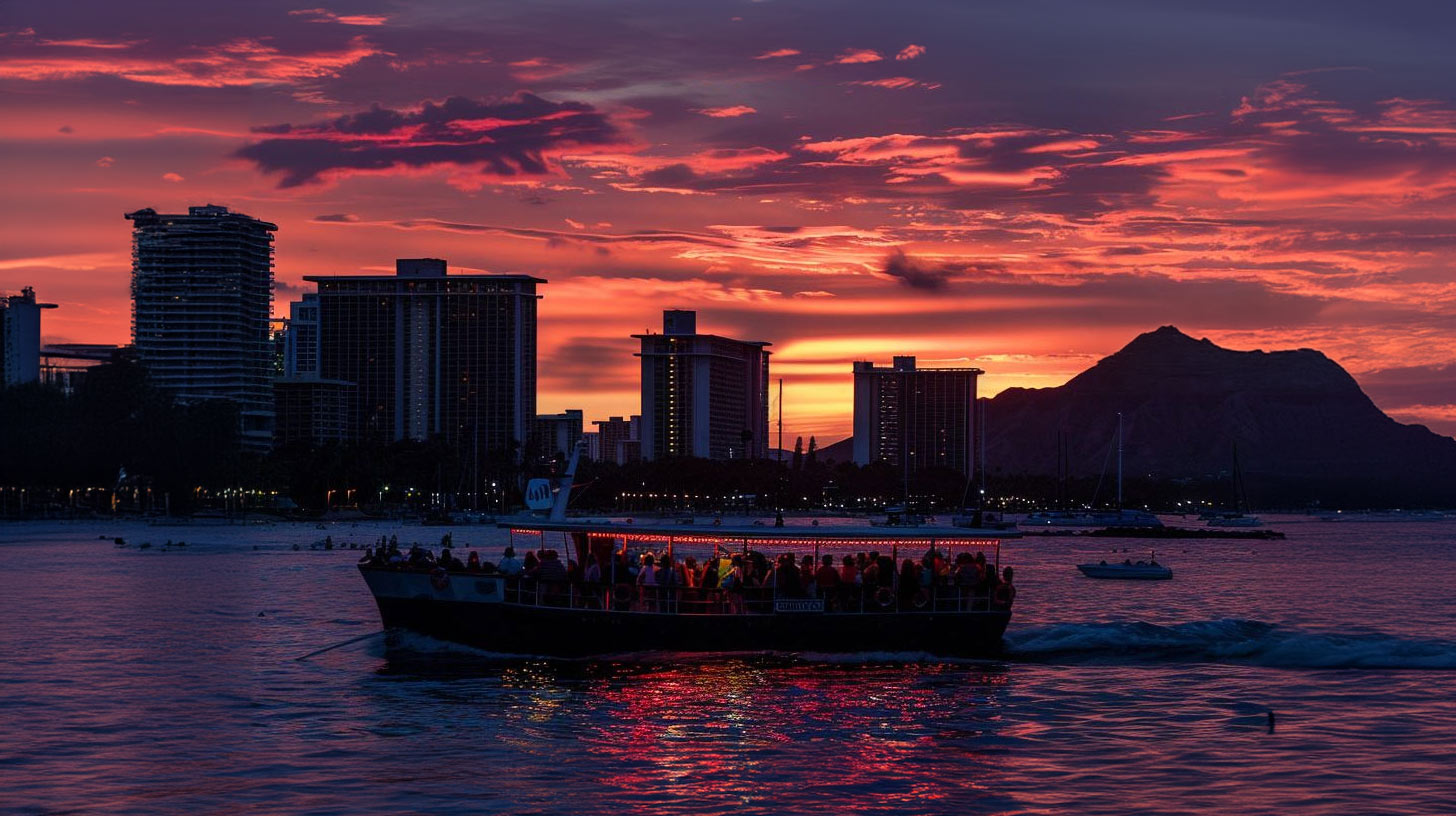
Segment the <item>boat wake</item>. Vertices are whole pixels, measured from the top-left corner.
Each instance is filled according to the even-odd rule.
[[[853,664],[939,663],[981,665],[1011,662],[1061,664],[1216,663],[1302,669],[1397,669],[1456,670],[1456,642],[1409,639],[1377,633],[1336,634],[1304,631],[1251,620],[1224,619],[1163,626],[1144,622],[1066,623],[1030,627],[1007,634],[1005,653],[999,658],[950,658],[921,652],[871,651],[852,653],[714,652],[637,652],[581,658],[567,658],[498,653],[440,640],[412,632],[393,631],[374,648],[398,661],[455,661],[481,663],[536,661],[567,664],[604,662],[647,665],[710,662],[729,659],[798,663]]]
[[[1209,662],[1284,668],[1341,669],[1456,669],[1456,643],[1402,638],[1378,633],[1339,634],[1304,631],[1251,620],[1225,619],[1162,626],[1144,622],[1068,623],[1031,627],[1007,634],[1007,657],[1015,660],[1046,663]]]

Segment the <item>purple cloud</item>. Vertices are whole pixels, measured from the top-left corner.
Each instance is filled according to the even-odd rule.
[[[418,110],[398,110],[379,106],[319,123],[303,125],[279,124],[254,129],[269,137],[238,150],[236,156],[252,161],[262,172],[281,174],[280,187],[288,188],[319,181],[325,177],[366,171],[376,173],[445,166],[477,168],[481,175],[503,177],[542,175],[552,172],[552,156],[561,149],[623,144],[625,138],[607,116],[585,103],[552,101],[524,92],[511,100],[492,102],[452,96],[440,103],[426,102]]]

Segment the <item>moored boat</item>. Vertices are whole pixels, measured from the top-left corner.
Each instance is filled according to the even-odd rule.
[[[1199,516],[1200,520],[1205,520],[1208,527],[1230,527],[1251,528],[1263,526],[1261,520],[1256,516],[1252,516],[1236,511],[1228,512],[1212,512],[1204,513]]]
[[[1089,578],[1137,580],[1163,580],[1172,578],[1172,569],[1153,560],[1149,562],[1140,561],[1136,562],[1127,561],[1109,564],[1106,560],[1095,564],[1078,564],[1076,568]]]

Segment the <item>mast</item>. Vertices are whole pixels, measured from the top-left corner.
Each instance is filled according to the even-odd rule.
[[[977,401],[972,405],[977,405],[979,417],[979,443],[978,447],[980,478],[980,496],[977,507],[983,509],[986,499],[986,478],[987,478],[985,461],[986,435],[986,407],[989,401]]]
[[[777,437],[778,460],[781,465],[783,461],[783,378],[781,377],[778,382],[779,387],[778,402]]]
[[[1121,412],[1118,412],[1117,443],[1117,508],[1120,512],[1123,507],[1123,416]]]
[[[1238,459],[1237,443],[1235,440],[1232,445],[1234,501],[1236,505],[1235,510],[1241,514],[1248,514],[1250,510],[1246,486]]]

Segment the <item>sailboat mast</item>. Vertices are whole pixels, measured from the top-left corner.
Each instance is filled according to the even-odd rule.
[[[982,507],[986,499],[986,477],[987,479],[985,460],[986,434],[986,402],[981,402],[979,413],[979,459],[980,481],[980,499],[977,506]]]
[[[1117,507],[1120,512],[1123,506],[1123,416],[1121,412],[1118,412],[1117,447]]]
[[[781,465],[783,461],[783,379],[779,378],[778,408],[777,427],[777,436],[778,460]]]

